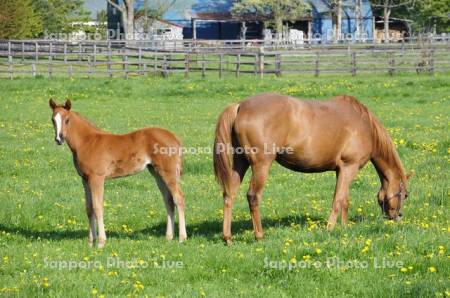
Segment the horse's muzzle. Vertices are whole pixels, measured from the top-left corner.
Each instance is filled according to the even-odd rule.
[[[59,138],[55,138],[55,141],[57,145],[62,145],[64,142],[64,138],[60,138],[62,137]]]

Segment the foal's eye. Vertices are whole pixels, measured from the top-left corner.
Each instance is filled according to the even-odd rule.
[[[69,119],[68,117],[65,121],[65,124],[68,124],[69,123]]]

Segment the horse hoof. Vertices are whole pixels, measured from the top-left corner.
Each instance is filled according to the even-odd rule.
[[[182,243],[186,241],[187,239],[187,235],[182,235],[180,236],[179,237],[179,243]]]
[[[335,224],[330,224],[330,222],[327,226],[327,230],[330,232],[334,230],[335,226]]]
[[[101,249],[105,247],[106,241],[102,241],[100,240],[97,245],[97,248]]]
[[[169,241],[173,240],[173,234],[171,235],[166,235],[166,240]]]
[[[88,244],[88,245],[91,249],[94,245],[94,242],[93,241],[89,241]]]
[[[230,245],[231,247],[233,243],[231,239],[231,238],[227,239],[224,239],[225,245],[230,247]]]

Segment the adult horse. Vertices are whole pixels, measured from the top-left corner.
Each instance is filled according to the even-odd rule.
[[[233,104],[226,108],[220,116],[216,128],[214,150],[214,165],[215,175],[223,190],[224,206],[223,239],[229,244],[231,243],[231,213],[233,203],[240,185],[248,168],[253,170],[247,197],[252,219],[255,237],[259,239],[263,237],[259,208],[264,185],[273,160],[291,170],[308,173],[330,171],[335,171],[337,179],[331,214],[328,220],[328,229],[333,230],[340,212],[342,223],[346,225],[349,201],[349,185],[360,169],[370,160],[373,164],[380,178],[381,188],[378,194],[378,201],[383,212],[391,219],[400,219],[403,202],[407,196],[408,181],[395,148],[387,132],[371,112],[354,97],[343,95],[327,101],[310,101],[274,94],[261,94],[238,103]]]
[[[81,177],[85,192],[85,199],[87,215],[89,220],[89,231],[88,242],[91,247],[97,239],[97,231],[96,227],[98,224],[98,247],[104,247],[106,240],[103,218],[103,195],[105,179],[129,176],[148,169],[155,178],[163,197],[167,212],[167,220],[166,237],[169,241],[173,238],[174,222],[174,209],[176,204],[179,217],[179,242],[184,241],[187,237],[184,212],[184,197],[179,185],[182,168],[181,146],[180,142],[174,134],[161,128],[146,128],[122,135],[116,135],[100,130],[77,113],[71,110],[71,103],[68,99],[64,105],[58,105],[50,98],[49,104],[52,110],[52,120],[55,132],[55,140],[58,145],[62,145],[66,141],[73,154],[73,162],[78,173]]]

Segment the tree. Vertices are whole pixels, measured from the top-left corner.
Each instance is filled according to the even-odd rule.
[[[125,40],[132,40],[134,36],[134,0],[122,0],[119,5],[118,0],[107,0],[107,2],[121,13],[121,15],[122,25],[124,30],[125,36]]]
[[[80,29],[75,27],[72,25],[77,22],[79,23],[89,21],[89,13],[83,8],[84,0],[34,0],[33,4],[37,11],[42,15],[43,21],[43,26],[45,31],[52,34],[69,33]]]
[[[424,32],[450,32],[450,15],[449,10],[450,4],[450,0],[423,0],[416,3],[416,9],[412,10],[412,16],[409,17],[414,20],[414,27],[418,30]]]
[[[372,2],[373,7],[380,7],[383,9],[384,29],[384,39],[386,43],[390,41],[389,32],[389,20],[393,9],[395,9],[403,7],[408,6],[408,5],[413,6],[415,2],[415,0],[375,0]]]
[[[307,14],[309,7],[304,0],[239,0],[234,3],[231,11],[233,15],[239,18],[244,18],[250,16],[258,18],[271,20],[275,23],[275,27],[279,37],[282,38],[283,26],[283,21],[294,21]]]
[[[0,3],[0,39],[9,39],[32,38],[38,36],[42,31],[42,18],[35,10],[30,0],[2,0]]]

